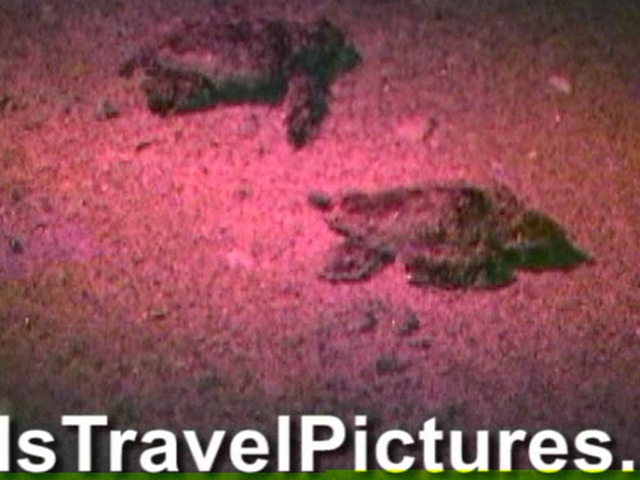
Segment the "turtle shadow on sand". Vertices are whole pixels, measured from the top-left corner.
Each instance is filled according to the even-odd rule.
[[[329,250],[320,278],[334,282],[366,280],[394,261],[401,261],[405,266],[408,282],[417,285],[451,288],[488,288],[505,286],[514,281],[516,270],[566,270],[591,260],[590,255],[573,245],[565,231],[557,222],[541,212],[529,209],[505,186],[499,185],[484,188],[461,182],[451,182],[399,187],[371,192],[351,191],[332,197],[320,192],[310,193],[309,202],[324,212],[328,226],[345,239]]]
[[[310,23],[301,23],[278,20],[245,20],[232,23],[220,23],[211,17],[196,22],[186,23],[160,39],[156,44],[143,47],[120,65],[120,76],[130,77],[136,69],[143,69],[145,77],[141,85],[150,110],[161,115],[207,109],[222,103],[230,104],[258,102],[276,104],[285,101],[287,137],[295,148],[301,148],[312,137],[328,110],[327,98],[330,84],[337,75],[354,67],[361,59],[355,47],[335,25],[325,19]]]

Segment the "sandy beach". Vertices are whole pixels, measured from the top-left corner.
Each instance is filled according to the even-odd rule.
[[[354,414],[369,415],[372,432],[398,427],[414,432],[433,415],[446,430],[555,429],[569,437],[586,428],[605,429],[614,439],[617,458],[640,460],[640,196],[640,2],[399,0],[241,1],[5,0],[0,7],[0,410],[20,426],[59,429],[61,414],[85,413],[108,414],[114,427],[169,430],[258,429],[273,435],[277,415],[332,414],[351,424]],[[529,205],[553,216],[596,261],[568,272],[518,273],[517,282],[497,290],[447,290],[409,286],[401,265],[393,265],[366,282],[332,284],[318,278],[326,250],[337,238],[307,201],[308,192],[386,188],[418,181],[503,182]],[[324,16],[344,31],[361,53],[363,62],[331,85],[330,112],[309,144],[296,151],[287,143],[281,105],[239,105],[165,118],[149,113],[137,80],[118,77],[118,65],[133,49],[171,28],[180,18],[196,18],[207,11],[225,19],[268,18],[308,21]],[[322,468],[353,468],[347,453],[323,458]],[[74,469],[72,444],[60,456],[72,458],[59,467]],[[106,101],[118,114],[105,115]]]

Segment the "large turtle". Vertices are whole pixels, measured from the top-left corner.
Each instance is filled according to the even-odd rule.
[[[395,260],[403,262],[409,283],[450,288],[502,286],[514,281],[514,270],[568,269],[590,259],[589,255],[573,245],[560,225],[542,213],[526,208],[507,187],[498,184],[484,188],[461,182],[450,182],[400,187],[372,192],[352,191],[341,194],[334,199],[323,193],[310,194],[311,203],[324,211],[327,225],[345,239],[330,250],[320,277],[330,281],[354,281],[367,279]]]
[[[296,148],[303,146],[312,135],[327,112],[328,85],[340,73],[353,67],[360,59],[358,52],[341,31],[325,18],[311,23],[300,23],[277,20],[244,20],[233,23],[219,23],[212,17],[193,22],[185,23],[163,37],[155,44],[142,47],[121,65],[119,72],[122,76],[131,76],[138,67],[146,74],[142,86],[150,110],[162,115],[208,108],[223,103],[263,102],[278,103],[287,98],[286,126],[289,142]]]

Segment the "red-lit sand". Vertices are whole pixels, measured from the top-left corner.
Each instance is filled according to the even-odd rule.
[[[323,13],[351,36],[363,54],[364,64],[333,84],[331,111],[315,141],[295,154],[286,143],[281,108],[247,106],[220,108],[206,113],[162,119],[148,113],[135,81],[117,78],[117,64],[133,47],[180,16],[196,15],[206,2],[26,1],[4,0],[0,9],[0,93],[12,96],[0,117],[0,413],[10,413],[20,426],[53,427],[63,413],[108,413],[117,426],[132,428],[260,429],[272,433],[277,414],[331,413],[351,424],[353,414],[369,414],[380,430],[398,426],[415,431],[434,414],[444,428],[555,428],[570,436],[582,428],[602,428],[615,437],[620,458],[634,458],[640,450],[640,222],[640,53],[640,9],[617,10],[604,2],[571,0],[560,9],[518,6],[527,2],[486,1],[486,10],[470,8],[470,2],[406,1],[299,2],[269,1],[256,10],[228,9],[231,16],[278,16],[305,21]],[[522,274],[513,286],[493,292],[454,292],[408,287],[399,266],[393,266],[367,283],[332,285],[316,279],[325,251],[336,239],[305,199],[308,191],[382,187],[433,179],[505,182],[531,205],[557,218],[598,262],[568,273]],[[99,122],[95,114],[104,99],[118,106],[121,117]],[[330,456],[322,466],[352,468],[347,456]],[[12,253],[8,245],[10,235],[22,238],[24,253]],[[419,329],[403,335],[411,311],[420,319]]]

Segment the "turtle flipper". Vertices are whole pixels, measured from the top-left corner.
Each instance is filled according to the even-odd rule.
[[[289,142],[294,148],[299,149],[315,134],[317,128],[328,111],[326,87],[320,84],[306,71],[302,70],[292,74],[289,80],[287,96],[285,101],[287,136]]]
[[[326,280],[335,282],[368,280],[368,279],[394,261],[395,257],[393,252],[390,249],[383,246],[375,246],[367,245],[364,241],[356,239],[348,239],[332,248],[328,255],[324,266],[319,276]]]
[[[407,280],[410,284],[454,289],[461,288],[493,288],[505,286],[513,282],[515,278],[513,268],[500,254],[486,254],[488,255],[453,258],[432,259],[425,256],[416,256],[406,261],[405,266],[407,274]]]

